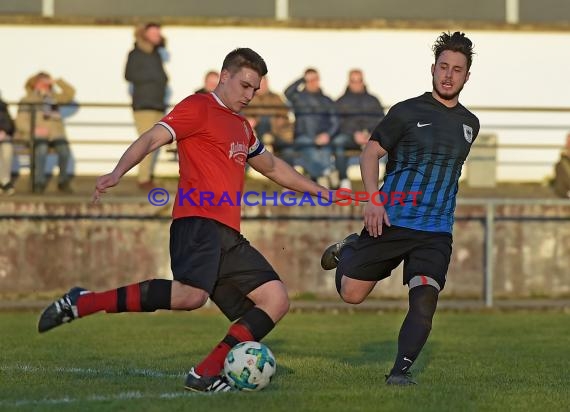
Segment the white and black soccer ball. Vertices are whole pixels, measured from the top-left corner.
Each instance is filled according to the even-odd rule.
[[[276,361],[274,355],[267,346],[259,342],[249,341],[240,343],[231,349],[226,358],[224,364],[224,373],[231,385],[238,390],[249,391],[257,391],[266,387],[270,382],[276,370]]]

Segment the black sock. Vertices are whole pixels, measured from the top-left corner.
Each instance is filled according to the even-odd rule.
[[[158,309],[171,309],[171,299],[172,281],[164,279],[153,279],[151,280],[140,283],[140,299],[142,311],[148,312],[152,312]]]
[[[243,317],[239,319],[236,323],[244,325],[251,333],[255,341],[259,341],[262,339],[274,328],[275,324],[268,314],[260,308],[254,307],[247,312]]]
[[[400,330],[398,341],[398,352],[394,366],[390,374],[402,374],[408,371],[418,356],[426,341],[431,330],[432,323],[432,319],[436,309],[438,297],[438,290],[430,285],[413,287],[409,292],[409,310]]]

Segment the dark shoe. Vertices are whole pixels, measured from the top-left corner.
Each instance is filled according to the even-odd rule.
[[[188,374],[186,380],[184,389],[197,392],[226,392],[232,390],[232,388],[225,377],[220,375],[216,376],[209,377],[197,375],[193,367]]]
[[[321,258],[321,267],[326,270],[334,269],[338,266],[340,252],[343,247],[349,244],[353,243],[357,241],[359,237],[359,235],[355,233],[351,234],[341,241],[334,244],[328,247],[324,252]]]
[[[8,183],[4,185],[1,188],[2,193],[8,196],[10,196],[14,194],[15,192],[15,190],[12,184],[13,183]]]
[[[79,287],[74,287],[67,293],[47,307],[41,315],[38,324],[38,331],[41,333],[45,332],[64,323],[69,323],[78,317],[76,304],[79,296],[86,293],[91,293],[88,291]]]
[[[73,192],[72,188],[71,187],[70,182],[64,182],[66,183],[62,183],[58,184],[58,190],[63,193],[68,194],[72,194]]]
[[[401,374],[395,374],[385,375],[386,377],[386,382],[385,380],[386,385],[405,386],[414,385],[418,384],[416,382],[412,380],[411,374],[408,372],[409,373]]]

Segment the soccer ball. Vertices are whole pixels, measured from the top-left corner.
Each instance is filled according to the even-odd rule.
[[[276,362],[274,356],[268,347],[262,343],[251,341],[247,341],[238,344],[229,351],[224,363],[224,372],[228,380],[233,387],[239,390],[248,391],[257,391],[266,387],[270,382],[276,370]]]

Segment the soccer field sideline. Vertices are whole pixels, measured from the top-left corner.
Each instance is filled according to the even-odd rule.
[[[155,395],[149,395],[134,391],[136,392],[121,392],[115,395],[92,395],[85,398],[75,398],[65,397],[57,399],[30,400],[24,399],[6,402],[4,401],[0,401],[0,407],[5,407],[40,406],[70,404],[97,402],[120,401],[125,401],[139,399],[171,399],[194,396],[199,396],[199,393],[194,394],[190,393],[180,392],[163,393]]]
[[[186,392],[182,391],[153,394],[147,394],[137,391],[129,391],[127,392],[119,392],[115,394],[101,394],[103,395],[92,394],[86,398],[72,397],[65,397],[35,400],[25,399],[19,399],[8,401],[0,400],[0,407],[38,406],[68,404],[90,402],[114,401],[140,399],[172,399],[182,397],[199,396],[199,393]],[[19,372],[23,374],[45,373],[64,374],[75,374],[79,376],[94,375],[108,377],[116,377],[137,376],[148,378],[165,379],[178,379],[180,382],[186,375],[182,373],[176,374],[170,374],[155,370],[141,369],[123,370],[119,372],[111,369],[79,368],[45,368],[28,365],[19,365],[15,366],[0,366],[0,371],[5,372]]]

